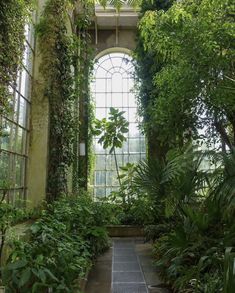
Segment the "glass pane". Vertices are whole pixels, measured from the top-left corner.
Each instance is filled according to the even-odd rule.
[[[134,89],[134,80],[133,79],[129,79],[129,91],[135,90]]]
[[[112,97],[112,107],[118,108],[116,107],[122,107],[123,103],[122,102],[122,94],[120,93],[116,94],[113,94]]]
[[[140,154],[131,154],[129,158],[129,162],[132,163],[138,163],[139,160],[140,162]]]
[[[0,186],[4,187],[5,186],[6,186],[8,179],[10,163],[9,154],[2,152],[0,154]]]
[[[23,132],[22,128],[18,127],[17,132],[16,143],[16,147],[15,151],[20,154],[24,153],[23,152]]]
[[[100,120],[106,117],[106,108],[96,108],[96,118]]]
[[[98,143],[98,139],[96,139],[95,149],[95,153],[100,154],[104,154],[105,153],[105,149],[103,149],[102,145]]]
[[[94,189],[95,193],[95,196],[98,197],[105,197],[105,188],[96,188]]]
[[[106,92],[106,79],[97,79],[96,82],[96,92]]]
[[[19,124],[24,127],[26,127],[26,122],[27,108],[27,104],[26,100],[21,97],[20,99],[19,112]]]
[[[105,171],[96,171],[95,174],[95,185],[105,185],[106,181],[105,180]]]
[[[105,170],[105,164],[106,160],[105,159],[105,155],[96,155],[96,170]]]
[[[98,94],[97,92],[96,97],[96,107],[105,107],[105,94]]]
[[[123,107],[128,107],[129,102],[128,101],[128,94],[127,93],[123,93]]]
[[[140,144],[140,140],[138,139],[129,139],[129,152],[131,153],[135,152],[139,152],[141,151]]]
[[[135,108],[129,108],[129,122],[136,122],[137,118],[137,109]]]
[[[24,184],[24,158],[20,157],[21,156],[16,156],[15,160],[17,161],[15,161],[16,167],[15,165],[16,178],[16,182],[15,187],[22,187]]]
[[[122,86],[122,75],[119,73],[114,73],[112,76],[112,92],[121,92],[123,91]]]
[[[146,145],[145,140],[146,139],[142,138],[140,140],[140,146],[141,152],[145,153],[146,151]]]
[[[137,106],[136,101],[135,94],[133,93],[129,93],[129,98],[128,96],[129,102],[129,107],[136,107]]]
[[[98,67],[96,74],[96,78],[105,78],[106,76],[106,72],[107,72],[104,68],[100,67]]]
[[[114,171],[107,171],[106,174],[106,181],[107,179],[106,185],[109,186],[115,186],[119,185],[118,179],[117,178],[117,174],[116,170]]]
[[[110,107],[112,107],[112,93],[106,93],[106,106],[109,110]]]
[[[114,170],[115,168],[115,160],[113,155],[107,155],[106,158],[106,169],[109,170]]]
[[[123,165],[125,166],[129,161],[129,155],[124,155],[123,158]]]
[[[122,55],[116,56],[112,54],[111,57],[112,59],[112,63],[113,67],[119,68],[120,66],[121,68],[122,62]]]
[[[114,185],[115,181],[116,181],[117,173],[114,171],[107,171],[106,174],[106,182],[107,186],[111,186]]]
[[[129,126],[129,136],[132,137],[138,137],[140,136],[139,127],[138,129],[138,124],[136,123],[130,123]]]

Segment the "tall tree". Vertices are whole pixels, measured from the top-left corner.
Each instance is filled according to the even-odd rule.
[[[165,12],[161,10],[146,13],[140,24],[141,37],[146,51],[150,51],[155,56],[151,62],[158,64],[159,60],[165,64],[152,80],[154,90],[158,91],[158,97],[154,98],[152,110],[154,114],[151,121],[160,131],[160,141],[179,146],[191,138],[200,138],[200,133],[211,140],[221,140],[223,146],[232,149],[235,145],[235,133],[234,60],[234,38],[235,34],[234,15],[234,5],[232,0],[224,0],[220,1],[214,0],[176,1],[169,10]],[[198,133],[200,128],[204,131]]]
[[[159,92],[155,85],[153,80],[155,75],[162,69],[164,62],[158,58],[158,55],[152,49],[146,48],[144,39],[141,34],[139,29],[137,37],[137,46],[135,52],[136,66],[137,78],[139,82],[139,107],[140,113],[144,119],[144,124],[145,133],[147,137],[148,145],[148,155],[149,159],[156,158],[160,159],[164,158],[168,148],[167,143],[162,143],[159,138],[159,134],[160,130],[152,122],[152,118],[154,114],[152,110],[154,105],[154,102],[159,94]],[[146,11],[168,10],[171,5],[173,1],[171,0],[160,1],[160,0],[153,1],[149,0],[143,0],[141,6],[141,10],[140,19],[144,17]]]

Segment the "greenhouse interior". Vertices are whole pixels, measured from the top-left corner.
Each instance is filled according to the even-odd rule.
[[[0,0],[0,264],[0,293],[175,293],[235,293],[235,4],[232,0]]]

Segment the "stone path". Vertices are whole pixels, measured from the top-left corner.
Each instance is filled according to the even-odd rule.
[[[112,246],[109,251],[100,257],[98,259],[95,265],[89,275],[85,293],[169,293],[168,289],[161,288],[161,281],[155,268],[152,263],[152,248],[150,244],[145,244],[142,238],[112,238]],[[158,286],[160,287],[153,287]]]
[[[125,240],[121,239],[113,240],[113,247],[112,270],[112,293],[148,293],[146,283],[144,277],[137,254],[135,248],[135,239]]]

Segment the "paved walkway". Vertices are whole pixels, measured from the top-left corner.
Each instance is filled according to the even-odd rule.
[[[137,238],[112,238],[112,246],[109,251],[100,257],[98,259],[95,265],[89,275],[85,293],[169,293],[167,289],[162,288],[162,283],[155,268],[152,263],[152,248],[150,244],[144,243],[143,239]]]

